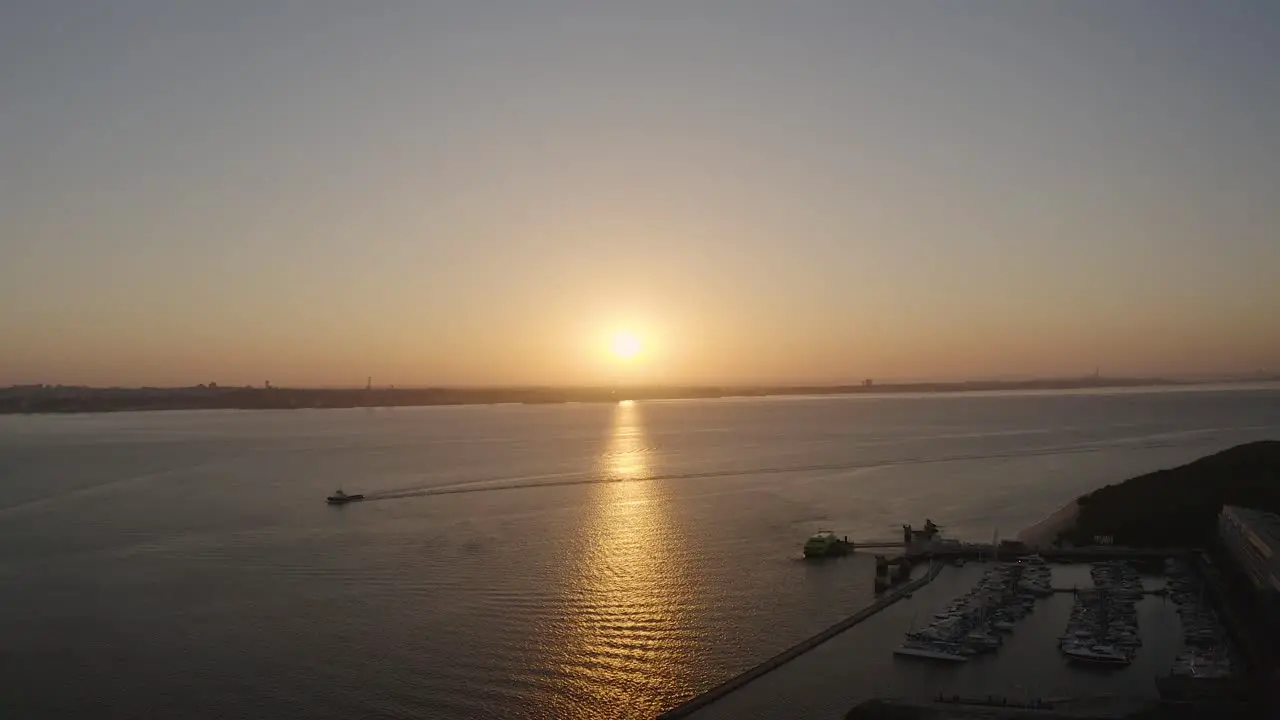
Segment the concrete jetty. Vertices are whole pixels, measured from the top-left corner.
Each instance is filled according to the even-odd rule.
[[[746,671],[660,715],[658,720],[675,720],[686,717],[816,647],[876,614],[932,581],[945,567],[945,563],[933,562],[925,575],[898,588],[854,614]]]

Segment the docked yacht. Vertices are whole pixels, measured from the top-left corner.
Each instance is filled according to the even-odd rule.
[[[964,655],[952,651],[941,645],[924,641],[910,640],[894,650],[894,654],[902,656],[908,656],[950,662],[967,662],[968,658]]]
[[[976,650],[983,651],[994,651],[1000,647],[1003,642],[1001,636],[979,630],[968,632],[964,638],[965,643]]]
[[[1069,644],[1062,647],[1062,651],[1069,659],[1084,663],[1108,665],[1129,665],[1132,661],[1128,655],[1112,646],[1102,645],[1095,645],[1091,647],[1080,645]]]
[[[1192,653],[1184,653],[1176,657],[1172,669],[1171,674],[1175,676],[1217,679],[1230,677],[1232,673],[1230,662],[1224,658],[1217,658],[1209,656],[1203,656]]]

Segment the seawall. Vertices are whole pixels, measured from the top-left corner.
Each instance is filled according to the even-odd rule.
[[[660,715],[658,720],[674,720],[688,717],[695,712],[816,647],[867,619],[932,581],[946,566],[940,562],[934,562],[926,575],[896,589],[863,609],[715,687]]]

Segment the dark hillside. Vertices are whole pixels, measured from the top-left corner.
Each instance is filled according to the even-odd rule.
[[[1224,503],[1280,512],[1280,441],[1263,441],[1238,446],[1179,467],[1155,472],[1101,488],[1080,498],[1080,513],[1075,530],[1067,538],[1078,544],[1089,544],[1095,535],[1113,535],[1115,544],[1134,546],[1204,546],[1216,534],[1216,516]]]

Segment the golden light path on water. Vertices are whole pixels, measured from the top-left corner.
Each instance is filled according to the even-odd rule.
[[[660,482],[606,482],[590,487],[592,498],[573,558],[567,562],[571,577],[566,578],[567,613],[552,640],[559,687],[553,717],[577,719],[652,717],[692,693],[690,666],[695,662],[693,633],[686,622],[691,598],[685,575],[685,560],[678,551],[680,535],[673,521],[669,500]],[[615,407],[612,426],[601,453],[600,469],[605,479],[639,480],[653,475],[640,404],[623,401]]]

